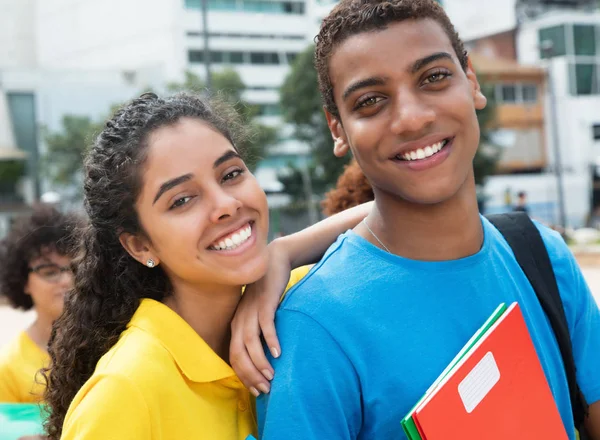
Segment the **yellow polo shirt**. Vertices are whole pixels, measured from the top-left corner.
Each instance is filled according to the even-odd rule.
[[[43,378],[38,375],[38,371],[49,364],[49,355],[43,350],[23,330],[11,343],[0,350],[0,403],[36,403],[42,400],[44,391]]]
[[[95,372],[79,391],[70,406],[64,422],[62,440],[134,440],[138,439],[183,440],[244,440],[250,434],[256,435],[255,408],[254,401],[228,364],[222,360],[182,318],[162,303],[144,298],[134,316],[116,344],[99,360]]]

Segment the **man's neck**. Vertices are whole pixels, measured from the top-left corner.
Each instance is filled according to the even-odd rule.
[[[480,219],[474,185],[473,188],[465,187],[451,199],[440,204],[430,205],[417,204],[392,198],[388,195],[376,193],[376,202],[374,210],[367,219],[370,228],[374,233],[392,253],[414,260],[429,261],[443,261],[459,259],[475,254],[480,250],[483,242],[483,230]],[[355,231],[375,245],[381,247],[377,240],[362,223]],[[472,186],[469,181],[465,186]]]

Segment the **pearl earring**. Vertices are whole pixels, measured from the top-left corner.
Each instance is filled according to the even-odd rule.
[[[152,268],[155,267],[156,264],[154,260],[150,258],[150,259],[147,260],[146,264],[148,268]]]

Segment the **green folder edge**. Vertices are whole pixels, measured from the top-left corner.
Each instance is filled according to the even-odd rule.
[[[18,438],[25,435],[40,435],[44,434],[44,430],[43,423],[48,414],[48,408],[43,405],[35,403],[8,403],[0,402],[0,440]]]
[[[478,331],[472,336],[446,368],[434,382],[404,418],[401,423],[403,429],[409,440],[423,440],[413,419],[413,415],[419,406],[437,387],[462,359],[473,347],[490,328],[504,313],[508,308],[505,303],[501,303],[495,310]]]

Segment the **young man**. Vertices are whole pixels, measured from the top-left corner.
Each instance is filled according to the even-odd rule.
[[[317,266],[287,296],[277,314],[276,324],[283,354],[273,361],[276,372],[270,393],[258,399],[260,431],[264,440],[281,439],[405,439],[399,422],[459,350],[501,302],[519,302],[570,439],[576,438],[565,372],[553,331],[533,290],[502,235],[478,213],[472,161],[481,138],[475,111],[487,105],[463,46],[442,8],[433,0],[342,0],[324,21],[317,39],[316,63],[328,121],[335,142],[334,153],[340,157],[350,150],[372,185],[376,202],[374,210],[358,228],[341,236]],[[600,313],[570,252],[558,235],[539,225],[554,268],[569,327],[580,387],[590,405],[587,423],[593,438],[600,439],[600,342]]]

